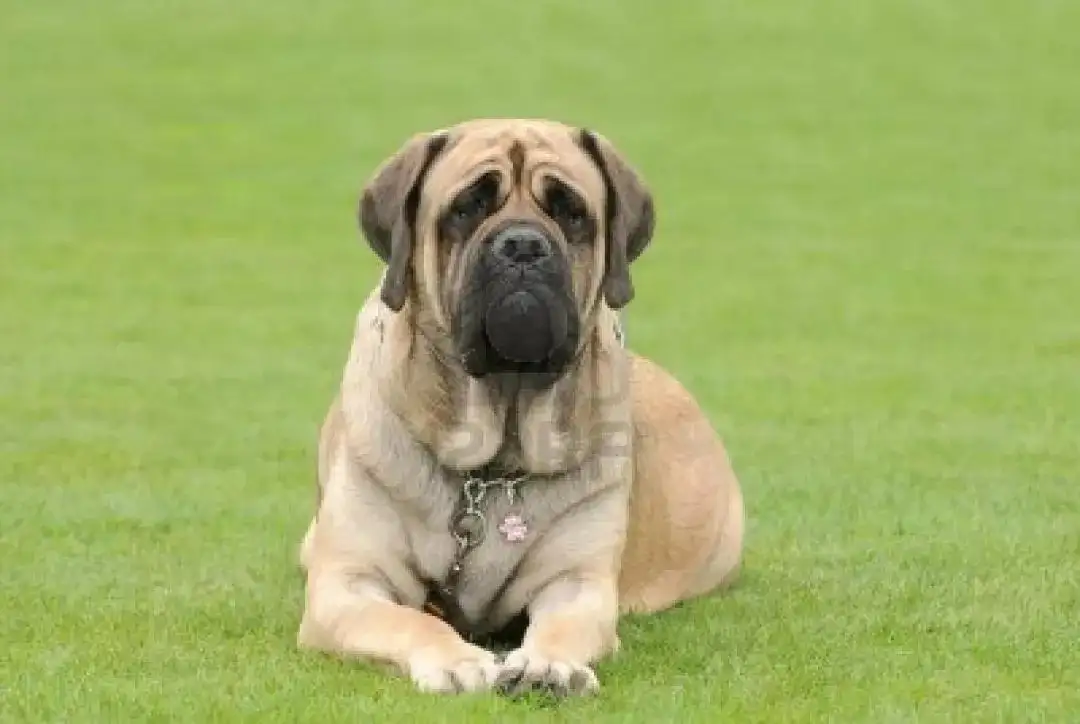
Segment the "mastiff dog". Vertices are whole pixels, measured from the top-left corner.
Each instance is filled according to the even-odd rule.
[[[427,692],[497,691],[511,694],[538,689],[561,695],[598,692],[595,663],[618,650],[617,621],[626,612],[655,612],[727,585],[740,569],[745,519],[740,488],[722,443],[692,396],[662,368],[625,348],[619,314],[634,296],[630,267],[650,243],[655,224],[653,199],[642,178],[607,138],[595,132],[547,120],[481,119],[413,137],[377,170],[360,196],[359,224],[369,245],[385,264],[381,279],[359,311],[340,388],[326,415],[318,441],[318,507],[300,547],[307,592],[297,638],[299,646],[393,666]]]

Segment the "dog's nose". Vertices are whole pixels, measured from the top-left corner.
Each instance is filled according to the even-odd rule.
[[[496,235],[492,242],[492,250],[496,256],[511,262],[523,264],[535,261],[551,254],[551,244],[546,235],[540,230],[532,226],[516,224],[505,229]]]

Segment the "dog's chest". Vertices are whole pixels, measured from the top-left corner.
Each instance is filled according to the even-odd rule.
[[[420,572],[431,584],[442,601],[441,606],[453,610],[441,612],[448,618],[458,617],[463,620],[454,623],[478,633],[485,633],[504,624],[518,612],[500,606],[505,593],[513,584],[534,544],[570,504],[560,496],[557,483],[526,481],[510,490],[498,485],[488,488],[476,506],[476,513],[462,523],[466,500],[459,500],[453,510],[435,518],[439,523],[414,539],[414,550]],[[463,541],[463,534],[472,537],[468,544]]]

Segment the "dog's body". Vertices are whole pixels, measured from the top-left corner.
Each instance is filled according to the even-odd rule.
[[[308,595],[298,639],[302,645],[394,664],[425,690],[452,691],[541,686],[577,693],[597,690],[592,664],[617,647],[616,622],[621,611],[655,611],[722,586],[739,567],[744,526],[741,493],[723,447],[690,395],[662,369],[622,348],[617,311],[633,295],[627,267],[650,240],[653,225],[651,196],[605,139],[546,121],[473,121],[439,133],[416,137],[378,172],[364,194],[360,217],[368,240],[388,264],[384,279],[360,311],[340,393],[324,422],[319,449],[319,507],[301,547]],[[471,641],[505,627],[523,614],[528,618],[523,640],[503,661]],[[422,609],[434,591],[443,591],[447,621]]]

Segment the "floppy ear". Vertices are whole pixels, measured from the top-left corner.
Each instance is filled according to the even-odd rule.
[[[655,216],[652,196],[640,176],[606,138],[587,129],[582,129],[580,141],[582,147],[600,170],[606,189],[605,209],[607,237],[606,266],[601,288],[608,305],[614,309],[622,308],[633,298],[634,292],[628,266],[641,254],[652,239],[655,225]]]
[[[360,226],[367,241],[376,254],[387,264],[381,294],[382,301],[394,311],[401,311],[407,294],[408,277],[414,241],[415,220],[424,177],[432,163],[448,142],[448,134],[444,131],[415,135],[394,155],[380,166],[363,191],[359,211]]]

